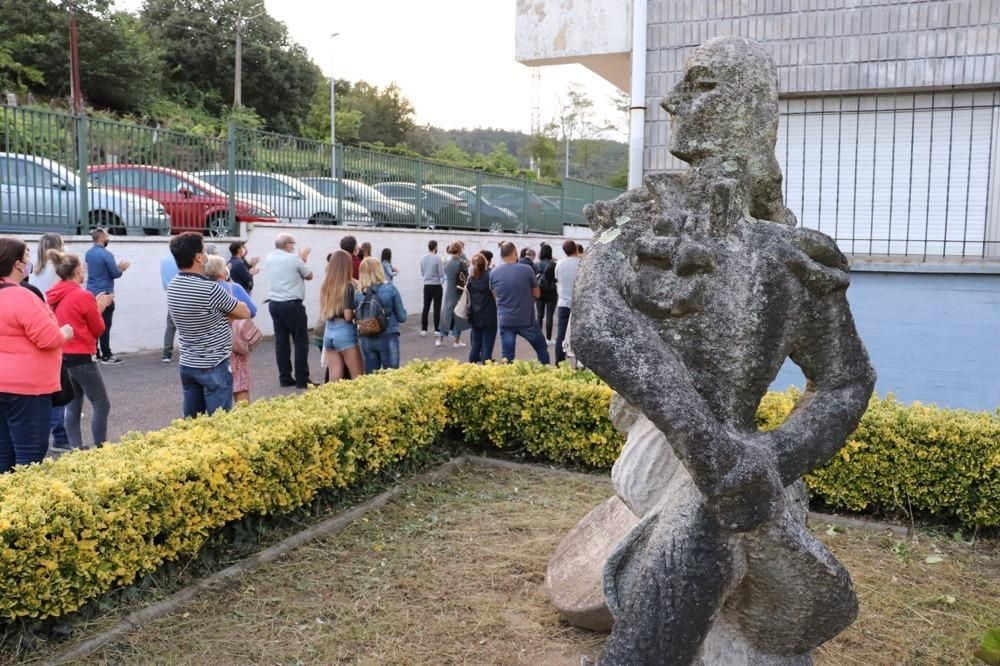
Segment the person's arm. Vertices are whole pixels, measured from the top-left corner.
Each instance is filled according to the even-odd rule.
[[[42,301],[32,296],[15,304],[14,315],[29,341],[37,348],[43,350],[56,349],[61,347],[66,339],[51,309]]]
[[[403,304],[399,290],[393,287],[393,305],[397,323],[404,323],[406,320],[408,315]]]
[[[254,318],[257,313],[257,309],[250,296],[242,286],[238,284],[232,284],[233,294],[237,299],[248,307],[250,314],[250,318]]]
[[[109,252],[105,251],[103,254],[103,260],[109,275],[110,279],[119,279],[123,274],[123,272],[115,261],[113,255]]]
[[[251,317],[249,308],[228,291],[222,284],[217,282],[214,286],[209,302],[209,306],[218,310],[227,315],[230,320],[250,319]]]
[[[531,289],[531,293],[534,299],[538,300],[541,296],[541,290],[539,286],[533,270],[532,269],[530,279]]]
[[[97,299],[89,292],[83,291],[84,296],[82,302],[83,308],[76,308],[85,322],[89,332],[93,337],[98,338],[104,333],[106,326],[102,314],[103,308],[101,308]],[[112,301],[111,295],[102,295],[100,303],[105,303],[105,309]]]
[[[300,256],[300,261],[297,267],[300,275],[304,280],[313,280],[313,273],[312,271]]]

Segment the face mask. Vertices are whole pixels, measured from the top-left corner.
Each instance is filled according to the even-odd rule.
[[[30,261],[24,262],[24,267],[23,271],[25,276],[29,275],[32,273],[33,267],[32,263]]]

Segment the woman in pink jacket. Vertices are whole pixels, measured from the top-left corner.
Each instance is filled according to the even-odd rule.
[[[74,398],[66,408],[65,423],[70,450],[83,447],[80,420],[85,395],[92,405],[91,431],[94,446],[100,447],[107,438],[107,425],[110,403],[100,370],[93,353],[99,337],[106,330],[102,313],[113,301],[114,295],[105,293],[95,296],[84,288],[85,268],[78,256],[50,250],[47,256],[55,267],[55,274],[60,280],[46,293],[47,301],[55,314],[59,324],[72,326],[74,338],[63,346],[63,363],[70,375]]]
[[[42,461],[47,450],[51,416],[51,394],[60,389],[61,346],[74,335],[72,327],[60,327],[48,306],[32,292],[20,286],[28,271],[29,257],[27,245],[17,238],[0,237],[0,472],[5,472],[18,465]]]

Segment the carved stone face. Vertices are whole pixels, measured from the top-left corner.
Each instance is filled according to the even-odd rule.
[[[744,39],[725,37],[711,40],[695,50],[686,63],[683,77],[661,104],[672,116],[670,149],[672,154],[689,163],[696,164],[708,157],[753,156],[762,152],[773,156],[777,125],[777,95],[775,65],[769,53],[760,45]]]

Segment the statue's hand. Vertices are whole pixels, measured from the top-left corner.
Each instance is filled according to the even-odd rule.
[[[725,476],[706,493],[708,507],[726,529],[739,532],[747,531],[761,525],[777,513],[783,494],[783,487],[772,453],[755,443],[744,442],[734,448],[738,451],[735,463]]]

